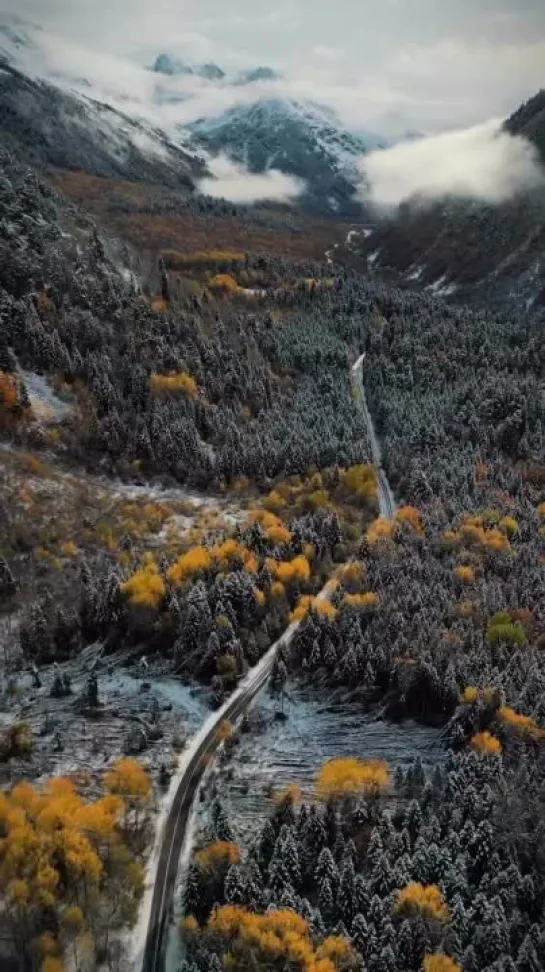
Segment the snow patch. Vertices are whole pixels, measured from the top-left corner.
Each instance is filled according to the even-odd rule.
[[[452,282],[448,284],[446,274],[444,274],[433,283],[427,286],[426,288],[437,296],[441,296],[445,297],[453,294],[458,290],[458,286]]]
[[[71,410],[71,406],[58,397],[48,383],[46,378],[34,372],[20,371],[20,376],[23,380],[30,399],[31,405],[37,408],[37,412],[49,411],[53,419],[60,422]]]
[[[415,281],[419,280],[423,273],[425,268],[421,266],[419,268],[418,266],[413,269],[412,267],[405,278],[408,280]]]

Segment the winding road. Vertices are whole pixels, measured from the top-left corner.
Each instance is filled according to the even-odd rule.
[[[291,623],[258,664],[248,672],[238,688],[218,711],[214,713],[192,740],[184,756],[184,769],[163,830],[162,844],[153,880],[154,886],[141,972],[163,972],[167,937],[166,931],[170,916],[177,876],[180,855],[194,798],[208,763],[222,741],[220,726],[226,720],[235,723],[244,713],[268,680],[277,654],[281,648],[288,646],[301,622],[297,621]],[[317,597],[317,601],[328,599],[335,588],[333,580],[329,580]]]
[[[157,836],[162,840],[155,870],[152,876],[153,885],[146,939],[142,962],[142,972],[164,972],[167,936],[166,932],[171,913],[180,857],[193,802],[207,765],[222,741],[220,726],[226,720],[235,723],[244,713],[268,680],[279,650],[288,647],[301,621],[291,623],[278,641],[273,645],[256,666],[249,671],[237,689],[218,711],[214,712],[193,739],[183,755],[184,763],[162,834]],[[373,460],[378,478],[380,513],[391,519],[396,513],[396,504],[383,467],[381,450],[367,405],[363,380],[363,365],[365,358],[364,353],[352,367],[350,374],[355,396],[366,422]],[[327,600],[335,589],[334,579],[330,579],[317,596],[318,600]]]
[[[371,450],[372,458],[377,474],[378,484],[378,495],[381,515],[389,519],[395,516],[397,506],[386,474],[383,467],[381,447],[375,431],[374,424],[367,404],[363,379],[363,365],[366,356],[364,352],[351,368],[351,381],[356,399],[361,409],[366,423]]]

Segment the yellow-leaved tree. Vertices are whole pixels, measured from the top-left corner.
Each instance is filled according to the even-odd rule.
[[[130,919],[143,888],[141,866],[123,841],[123,824],[126,812],[125,800],[118,794],[106,795],[91,801],[85,800],[71,779],[59,777],[48,781],[39,789],[27,782],[16,785],[11,791],[0,793],[0,895],[4,904],[3,919],[24,967],[55,972],[63,967],[63,954],[71,948],[76,966],[81,954],[103,945],[113,931]],[[142,793],[142,782],[137,785],[120,786],[129,801],[135,790]],[[42,933],[45,913],[51,916],[55,934]],[[135,771],[130,777],[138,779],[140,775]],[[115,778],[125,778],[123,772]]]
[[[350,797],[360,794],[373,795],[378,795],[387,791],[391,784],[391,775],[388,763],[380,760],[360,760],[356,758],[339,758],[327,762],[321,769],[318,775],[317,784],[318,795],[323,799]]]
[[[125,808],[124,827],[135,831],[142,827],[143,821],[147,818],[151,806],[153,789],[151,779],[140,763],[134,758],[129,757],[118,760],[105,775],[104,781],[107,788],[110,792],[122,798]]]
[[[291,909],[278,909],[262,914],[256,914],[238,905],[226,905],[216,909],[206,924],[205,935],[214,943],[223,941],[227,950],[225,963],[230,972],[245,972],[249,969],[258,969],[262,972],[273,972],[288,969],[292,972],[351,972],[358,967],[358,958],[350,942],[342,936],[336,935],[325,938],[321,944],[316,944],[311,934],[308,921]]]

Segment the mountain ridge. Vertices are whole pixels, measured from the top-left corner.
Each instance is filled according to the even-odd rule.
[[[545,306],[545,91],[542,90],[518,108],[503,124],[504,131],[529,139],[539,154],[544,177],[542,184],[519,192],[505,202],[492,204],[485,201],[451,196],[439,201],[408,200],[387,216],[377,220],[372,234],[359,238],[352,250],[363,259],[366,268],[408,286],[429,288],[457,301],[475,301],[495,306],[523,303],[526,307]]]

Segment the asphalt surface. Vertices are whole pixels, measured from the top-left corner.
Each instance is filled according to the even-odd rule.
[[[377,473],[378,483],[378,496],[381,515],[391,520],[395,515],[397,507],[388,479],[382,464],[382,454],[379,441],[376,435],[372,418],[367,405],[363,377],[363,366],[365,358],[364,353],[351,368],[351,377],[356,399],[362,411],[367,427],[373,462]]]

